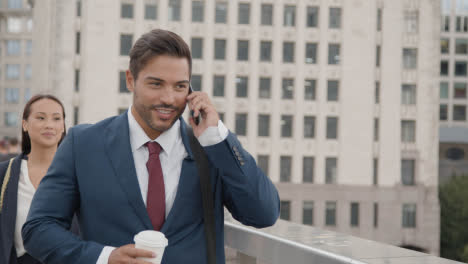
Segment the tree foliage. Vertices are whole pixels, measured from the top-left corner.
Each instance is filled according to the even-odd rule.
[[[444,184],[440,186],[439,196],[440,200],[441,216],[441,257],[459,261],[468,262],[468,176],[454,176]]]

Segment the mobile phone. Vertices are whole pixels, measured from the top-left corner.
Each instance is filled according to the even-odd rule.
[[[196,117],[194,117],[194,110],[190,109],[190,116],[194,118],[195,125],[197,125],[198,126],[200,122],[200,112],[199,115]],[[193,89],[191,85],[189,85],[189,93],[190,95],[193,91]]]

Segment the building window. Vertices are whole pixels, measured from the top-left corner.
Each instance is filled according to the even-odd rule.
[[[408,143],[412,143],[415,142],[416,124],[417,123],[413,120],[402,120],[401,123],[401,138],[402,142]]]
[[[145,4],[145,19],[148,20],[156,20],[157,18],[157,4],[155,3],[153,4]]]
[[[238,40],[237,43],[237,60],[240,61],[247,61],[249,58],[249,41],[247,40]]]
[[[465,153],[463,149],[456,147],[452,147],[446,150],[445,157],[450,160],[454,160],[455,161],[464,159],[465,155]]]
[[[374,118],[374,140],[376,143],[379,139],[379,118]]]
[[[336,117],[327,117],[326,137],[328,139],[337,139],[338,137],[338,118]]]
[[[201,38],[192,38],[191,40],[192,58],[195,59],[202,59],[203,55],[203,39]]]
[[[325,225],[328,226],[336,226],[336,211],[337,203],[334,201],[327,201],[326,204],[325,221]]]
[[[373,184],[374,186],[378,185],[378,160],[379,159],[375,158],[373,160]]]
[[[76,69],[75,70],[74,91],[77,92],[79,92],[80,88],[79,90],[80,78],[80,70]]]
[[[272,59],[271,53],[272,49],[272,42],[270,41],[261,41],[260,46],[260,61],[271,61]]]
[[[460,76],[462,77],[467,76],[467,62],[465,61],[456,61],[455,64],[455,76]]]
[[[289,138],[292,137],[293,118],[293,116],[291,115],[282,115],[281,118],[281,137],[285,138]]]
[[[8,8],[11,9],[18,9],[22,8],[22,0],[8,0]]]
[[[283,21],[284,21],[283,25],[286,27],[294,27],[295,25],[296,7],[296,6],[291,5],[288,5],[284,6],[284,17]]]
[[[228,3],[226,2],[215,1],[215,23],[218,23],[223,24],[227,23],[227,15]]]
[[[315,117],[313,116],[304,116],[304,138],[314,138],[315,136]]]
[[[405,185],[412,186],[410,185],[415,185],[415,160],[413,159],[402,159],[401,164],[401,170],[402,184]]]
[[[283,45],[283,62],[288,63],[293,63],[294,61],[294,42],[284,42]]]
[[[304,99],[308,101],[315,100],[316,98],[316,80],[308,79],[306,79],[305,82],[305,88],[304,95]]]
[[[401,96],[402,104],[405,105],[415,105],[416,103],[416,85],[412,84],[403,84],[402,87],[402,98]]]
[[[454,98],[457,99],[465,99],[466,97],[466,92],[467,94],[466,87],[467,89],[467,84],[463,82],[462,83],[458,82],[455,82],[454,85]]]
[[[443,76],[448,76],[449,68],[449,66],[448,61],[444,60],[442,62],[441,60],[440,69],[440,75]]]
[[[25,88],[24,93],[24,102],[26,102],[30,100],[31,96],[31,89],[29,88]]]
[[[181,0],[169,0],[168,7],[168,15],[169,21],[180,21],[181,13]]]
[[[119,92],[122,93],[127,93],[131,92],[127,89],[126,82],[126,72],[124,71],[120,71],[119,74]]]
[[[404,69],[416,69],[417,65],[417,49],[415,48],[404,48],[403,51],[403,65]]]
[[[192,1],[192,22],[203,22],[204,20],[204,1]]]
[[[6,64],[6,79],[9,80],[19,80],[20,76],[20,65],[18,64]]]
[[[330,101],[338,101],[339,97],[339,85],[338,81],[334,80],[329,80],[327,83],[327,100]]]
[[[270,135],[270,115],[266,114],[259,114],[258,117],[258,136],[261,137],[269,137]]]
[[[81,36],[80,32],[76,32],[75,45],[75,54],[78,54],[76,55],[80,54],[80,42]]]
[[[213,96],[218,97],[224,97],[225,93],[225,77],[223,76],[214,76],[213,83],[214,83],[213,88]]]
[[[77,0],[76,3],[76,15],[77,17],[81,17],[81,10],[82,4],[81,0]]]
[[[329,28],[334,29],[339,29],[341,26],[341,8],[330,8],[329,11]]]
[[[325,183],[328,184],[333,184],[337,183],[337,158],[326,158]]]
[[[121,18],[133,18],[133,4],[129,3],[122,3],[121,6]]]
[[[314,157],[303,157],[303,183],[312,183],[314,178]]]
[[[447,38],[441,38],[440,42],[441,48],[441,54],[449,54],[449,39]]]
[[[273,5],[271,4],[262,4],[261,7],[261,25],[272,25],[273,23]]]
[[[294,95],[294,79],[287,78],[283,78],[282,81],[282,99],[293,99]]]
[[[313,6],[308,6],[307,9],[306,19],[306,23],[307,27],[318,27],[319,15],[319,7]]]
[[[375,96],[374,100],[375,104],[379,104],[380,102],[380,83],[381,82],[377,81],[375,83],[375,92],[374,94]]]
[[[202,76],[200,75],[192,75],[191,80],[190,79],[192,88],[195,91],[201,91],[202,89]]]
[[[271,98],[271,78],[270,78],[263,77],[259,79],[259,98],[263,99],[267,99]]]
[[[359,203],[355,202],[352,202],[350,208],[350,224],[352,227],[356,227],[359,226]]]
[[[441,24],[442,23],[441,27],[442,31],[446,32],[450,32],[450,16],[446,16],[448,15],[444,16],[443,16],[442,20]]]
[[[215,60],[225,60],[226,54],[226,40],[224,39],[215,39],[215,47],[214,56]]]
[[[5,99],[6,103],[11,103],[9,104],[18,103],[19,101],[19,88],[5,88]]]
[[[440,99],[448,99],[449,97],[449,86],[448,82],[440,82]]]
[[[219,117],[222,122],[225,122],[224,117],[224,113],[222,112],[218,112]]]
[[[416,10],[412,11],[405,11],[404,14],[404,32],[409,33],[418,33],[419,15],[418,11]]]
[[[246,98],[248,95],[248,77],[237,77],[236,80],[236,96],[240,98]]]
[[[120,55],[123,56],[128,56],[130,52],[132,45],[133,39],[133,35],[125,34],[121,34],[120,39]]]
[[[457,16],[456,19],[456,31],[459,32],[468,32],[468,16]]]
[[[456,54],[460,54],[465,55],[463,54],[468,54],[468,39],[456,39],[455,42],[455,52]],[[447,44],[448,46],[448,43]]]
[[[32,68],[30,64],[26,64],[28,65],[25,65],[25,80],[30,80],[32,76]]]
[[[376,67],[380,67],[381,55],[381,47],[382,46],[378,45],[376,47]]]
[[[16,56],[20,55],[21,51],[20,40],[7,40],[6,43],[7,45],[6,54],[10,56]]]
[[[26,55],[30,56],[32,53],[32,42],[31,40],[27,40],[26,43]]]
[[[445,104],[441,104],[440,106],[439,119],[442,121],[447,121],[448,119],[448,106]]]
[[[314,223],[313,219],[314,217],[314,213],[313,215],[314,209],[314,202],[312,201],[304,201],[303,204],[303,217],[302,224],[307,225],[313,225]]]
[[[240,136],[246,136],[247,132],[247,114],[245,113],[236,113],[235,118],[235,133]]]
[[[73,124],[75,125],[79,124],[79,109],[78,107],[74,107],[74,113]]]
[[[403,204],[402,211],[402,227],[407,228],[415,228],[416,226],[416,204]]]
[[[281,156],[280,159],[280,182],[290,182],[291,180],[291,173],[292,161],[292,157],[290,156]]]
[[[16,127],[18,124],[18,113],[16,112],[5,112],[5,126],[10,127]]]
[[[382,29],[382,8],[378,8],[377,11],[377,24],[376,28],[378,32],[379,30],[379,33]]]
[[[453,108],[453,120],[456,121],[466,121],[466,106],[464,105],[454,105]]]
[[[306,49],[305,53],[306,53],[305,63],[308,64],[316,64],[317,62],[317,44],[315,43],[306,43]]]
[[[290,220],[291,201],[280,201],[280,219],[285,220]]]
[[[267,155],[258,155],[257,159],[258,161],[257,163],[259,168],[263,171],[265,175],[268,175],[269,173],[269,156]]]
[[[22,30],[22,22],[21,18],[15,17],[8,17],[7,20],[7,32],[12,33],[20,33]]]
[[[250,4],[246,3],[239,3],[238,8],[238,24],[249,24],[250,22]]]
[[[373,210],[374,208],[373,213],[373,224],[374,228],[378,227],[378,203],[374,203]]]
[[[331,65],[336,65],[340,63],[340,44],[329,44],[328,49],[328,64]]]

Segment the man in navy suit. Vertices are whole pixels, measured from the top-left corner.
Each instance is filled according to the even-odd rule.
[[[164,253],[162,263],[168,264],[189,263],[206,263],[206,254],[202,202],[198,172],[189,143],[188,128],[181,116],[187,104],[201,120],[197,126],[191,116],[189,122],[195,135],[206,153],[210,164],[211,189],[213,193],[216,237],[216,260],[218,264],[225,263],[224,248],[224,206],[241,223],[259,228],[273,225],[279,214],[279,198],[276,188],[258,167],[250,154],[244,150],[234,134],[228,131],[221,121],[207,94],[200,92],[189,93],[191,69],[191,55],[187,45],[177,34],[162,30],[153,30],[137,40],[130,53],[130,66],[126,73],[128,89],[133,92],[133,104],[127,112],[119,116],[106,119],[94,125],[80,125],[71,129],[61,145],[47,174],[41,182],[33,200],[27,221],[23,227],[22,233],[25,247],[30,254],[47,264],[78,263],[147,263],[136,257],[152,257],[152,253],[134,248],[133,236],[143,230],[153,229],[162,231],[168,239],[169,244]],[[67,231],[75,212],[80,224],[81,238]]]

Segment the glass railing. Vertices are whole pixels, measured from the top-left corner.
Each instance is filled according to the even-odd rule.
[[[274,226],[262,229],[257,229],[244,226],[231,219],[226,219],[225,225],[226,264],[342,264],[346,263],[351,264],[449,264],[461,263],[419,252],[339,233],[319,229],[282,220],[278,220]]]

